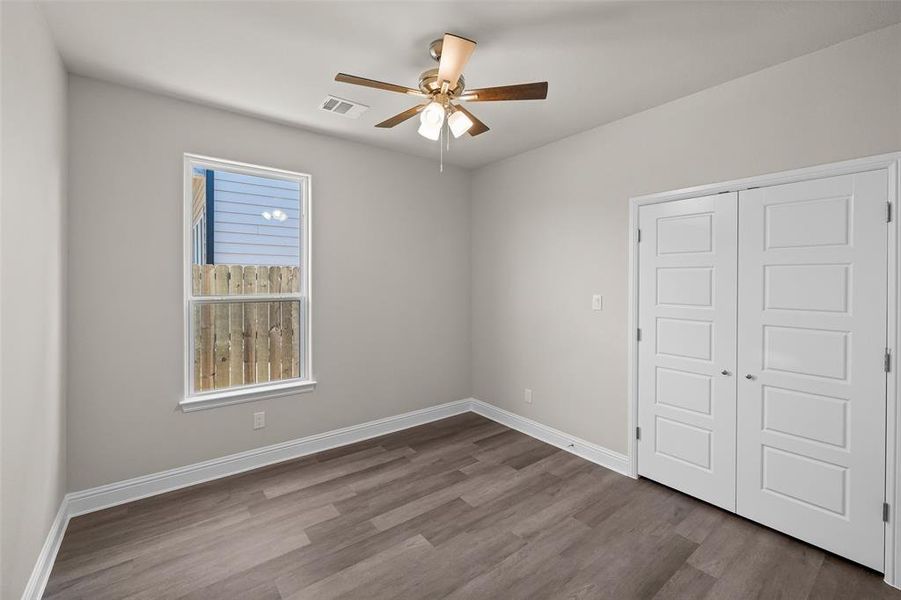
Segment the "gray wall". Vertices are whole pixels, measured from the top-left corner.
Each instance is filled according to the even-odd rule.
[[[473,177],[472,241],[473,245],[473,396],[619,452],[627,450],[627,373],[628,199],[632,196],[893,151],[901,150],[901,28],[895,25],[482,168]],[[604,312],[591,312],[591,294],[604,294]],[[523,403],[523,388],[533,388],[533,405]]]
[[[470,201],[468,173],[450,167],[439,175],[437,162],[391,152],[72,75],[69,80],[69,266],[68,307],[69,489],[82,489],[470,396]],[[184,414],[176,408],[183,392],[182,265],[182,155],[185,151],[312,174],[314,376],[320,382],[315,392]],[[252,431],[252,412],[266,410],[267,428]]]
[[[0,598],[20,597],[58,510],[66,486],[64,374],[64,240],[66,208],[65,192],[66,75],[39,11],[34,3],[0,3],[2,72],[2,177],[0,212],[0,334],[0,423],[0,500],[2,504],[0,556]]]

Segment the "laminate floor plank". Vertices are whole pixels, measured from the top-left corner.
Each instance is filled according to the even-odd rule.
[[[474,579],[470,580],[446,597],[450,600],[462,600],[472,598],[501,598],[510,592],[512,586],[522,579],[531,576],[552,558],[588,532],[589,528],[575,519],[568,519],[554,525],[536,538],[535,543],[527,544],[508,557],[494,568]]]
[[[656,600],[675,600],[683,598],[704,598],[717,579],[695,568],[688,563],[684,563],[672,576],[653,597]]]
[[[477,415],[469,413],[71,519],[43,597],[58,600],[167,600],[437,599],[696,600],[739,600],[745,598],[901,600],[901,592],[884,584],[877,573],[648,480],[632,480]]]
[[[297,557],[293,559],[288,569],[282,570],[277,580],[279,589],[284,593],[290,595],[335,574],[417,535],[427,538],[429,528],[441,528],[457,517],[465,507],[465,503],[456,499],[427,513],[383,531],[379,531],[369,522],[365,523],[371,527],[366,535],[361,536],[352,544],[343,545],[331,552],[325,550],[315,553],[308,553],[310,559]]]

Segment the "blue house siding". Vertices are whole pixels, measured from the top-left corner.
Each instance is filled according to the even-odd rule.
[[[213,191],[215,199],[213,205],[213,236],[214,264],[224,264],[300,266],[300,183],[240,174],[223,171],[214,171]],[[282,211],[287,217],[285,221],[268,220],[263,217],[264,212],[272,213],[275,209]]]

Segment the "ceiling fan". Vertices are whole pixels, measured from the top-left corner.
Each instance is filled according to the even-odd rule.
[[[445,126],[457,138],[467,132],[473,137],[488,131],[488,127],[463,106],[460,102],[523,100],[543,100],[547,97],[548,82],[540,82],[466,90],[463,71],[476,46],[476,42],[446,32],[442,39],[435,40],[429,46],[429,55],[438,62],[438,67],[423,71],[420,76],[418,89],[340,73],[335,76],[336,81],[384,90],[422,98],[423,102],[376,125],[380,128],[392,128],[420,113],[419,134],[431,140],[438,141]]]

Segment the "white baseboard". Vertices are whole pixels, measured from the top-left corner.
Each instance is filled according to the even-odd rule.
[[[549,444],[572,453],[582,458],[606,468],[631,477],[631,466],[629,457],[625,455],[586,441],[558,430],[476,399],[471,399],[472,406],[471,410],[476,413]]]
[[[62,500],[47,537],[38,557],[34,568],[24,590],[22,600],[38,600],[42,597],[69,521],[69,517],[67,497]]]
[[[630,466],[628,457],[473,398],[469,398],[331,431],[127,480],[67,494],[63,500],[27,586],[22,600],[39,600],[45,588],[69,519],[73,517],[186,487],[346,445],[471,411],[609,469],[628,475]]]
[[[464,413],[470,411],[470,401],[466,399],[440,405],[284,442],[227,456],[69,494],[68,499],[70,516],[75,516],[171,491],[342,446]]]
[[[471,411],[577,455],[601,466],[625,474],[629,474],[629,461],[628,457],[481,401],[470,398],[364,423],[185,466],[73,493],[67,494],[68,516],[72,517],[186,487],[361,441]]]

